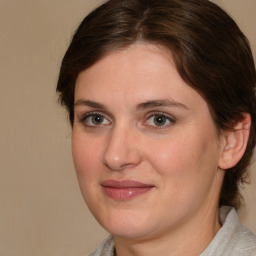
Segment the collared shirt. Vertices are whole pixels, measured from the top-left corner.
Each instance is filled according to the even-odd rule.
[[[256,236],[250,231],[242,225],[240,224],[239,219],[236,212],[234,208],[226,206],[220,207],[220,216],[219,216],[222,226],[206,249],[199,256],[256,256]],[[88,256],[114,256],[115,249],[114,242],[112,236],[110,236],[103,241],[97,249],[92,253]]]

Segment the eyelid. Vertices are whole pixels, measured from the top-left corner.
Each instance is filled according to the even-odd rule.
[[[154,129],[164,129],[168,128],[173,124],[176,122],[176,118],[173,117],[173,116],[163,112],[159,111],[155,111],[148,113],[146,116],[146,121],[143,123],[145,123],[151,118],[155,116],[162,116],[168,119],[169,122],[171,122],[171,124],[167,125],[160,126],[146,125],[149,126]]]
[[[146,117],[147,118],[149,118],[153,116],[163,116],[169,119],[170,121],[175,122],[176,120],[173,116],[164,112],[160,111],[153,111],[149,113],[148,113]]]
[[[89,111],[91,112],[87,112],[84,114],[80,116],[82,117],[78,117],[78,122],[84,123],[83,124],[87,127],[98,127],[98,128],[102,126],[105,126],[105,124],[101,125],[102,124],[97,125],[93,125],[85,124],[86,119],[90,117],[90,116],[97,115],[101,116],[107,120],[111,123],[112,123],[112,122],[111,118],[104,113],[103,113],[100,111]]]
[[[107,114],[100,111],[94,110],[96,111],[91,111],[84,113],[78,114],[77,117],[78,120],[77,121],[81,123],[86,127],[93,128],[100,128],[106,126],[107,126],[113,123],[113,118],[108,115]],[[166,129],[173,125],[176,121],[176,118],[171,115],[161,111],[152,111],[148,113],[147,113],[145,117],[146,120],[142,123],[143,125],[148,127],[152,129],[158,129],[158,130],[162,129]],[[101,116],[106,119],[109,123],[110,124],[103,124],[95,125],[91,125],[86,122],[86,119],[93,115],[97,115]],[[166,118],[170,123],[169,124],[165,124],[161,126],[154,125],[148,124],[146,123],[149,122],[150,117],[151,118],[155,116],[162,116]]]

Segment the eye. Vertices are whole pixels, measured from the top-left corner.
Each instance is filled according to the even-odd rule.
[[[82,122],[87,126],[91,126],[91,127],[95,126],[99,126],[108,125],[111,123],[104,115],[97,113],[91,113],[90,115],[90,113],[86,115],[81,121]]]
[[[175,122],[175,120],[169,116],[163,113],[154,113],[146,120],[147,125],[162,128],[167,127],[171,125]]]

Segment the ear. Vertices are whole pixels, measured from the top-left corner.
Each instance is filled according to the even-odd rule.
[[[236,124],[233,130],[223,131],[223,139],[224,141],[221,154],[219,160],[219,168],[224,170],[227,169],[231,168],[237,164],[242,157],[246,149],[250,132],[251,122],[251,118],[249,114],[244,112],[243,116],[244,118]]]

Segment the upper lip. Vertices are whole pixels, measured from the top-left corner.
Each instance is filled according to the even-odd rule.
[[[103,184],[100,184],[104,187],[119,188],[145,188],[154,187],[153,185],[149,184],[147,184],[132,180],[107,180],[101,183]]]

